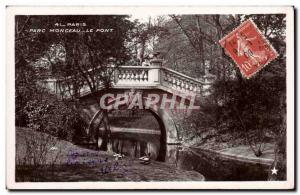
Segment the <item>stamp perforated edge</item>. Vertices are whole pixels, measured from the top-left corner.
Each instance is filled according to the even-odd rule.
[[[250,18],[245,21],[232,30],[231,32],[226,35],[220,40],[219,39],[219,43],[225,50],[225,47],[220,43],[223,42],[227,43],[226,42],[225,40],[234,34],[235,30],[236,32],[238,28],[242,26],[246,23],[250,21],[255,28],[257,32],[261,35],[263,40],[266,41],[266,42],[271,49],[272,50],[273,50],[275,54],[275,58],[269,61],[265,64],[259,67],[256,71],[251,74],[251,76],[246,76],[236,61],[233,57],[229,52],[226,52],[227,56],[228,54],[234,62],[238,67],[239,68],[241,73],[244,78],[249,79],[255,76],[259,71],[265,67],[271,62],[276,59],[279,55],[275,48],[272,45],[266,37],[265,37],[257,26],[251,18]]]

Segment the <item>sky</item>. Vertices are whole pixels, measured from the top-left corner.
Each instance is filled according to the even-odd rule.
[[[141,23],[145,23],[148,22],[150,16],[153,20],[154,17],[154,19],[160,15],[154,14],[133,14],[135,15],[130,15],[132,16],[128,19],[131,21],[135,21],[133,20],[138,19]]]

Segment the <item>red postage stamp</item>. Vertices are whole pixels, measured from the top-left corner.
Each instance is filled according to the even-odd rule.
[[[221,45],[225,50],[229,56],[233,59],[238,66],[243,76],[244,76],[248,79],[277,57],[278,55],[276,51],[268,41],[263,35],[252,20],[249,19],[241,24],[241,25],[219,41]]]

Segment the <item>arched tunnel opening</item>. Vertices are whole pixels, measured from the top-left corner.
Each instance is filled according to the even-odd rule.
[[[166,137],[166,130],[164,122],[156,112],[150,109],[122,109],[118,110],[110,110],[108,113],[109,129],[110,131],[107,142],[103,139],[106,135],[105,134],[105,129],[103,121],[98,130],[98,140],[96,144],[98,147],[103,149],[103,145],[105,145],[104,150],[112,151],[112,152],[136,158],[150,154],[151,155],[151,159],[159,161],[165,161],[166,151],[167,146]],[[103,141],[107,143],[102,144]]]

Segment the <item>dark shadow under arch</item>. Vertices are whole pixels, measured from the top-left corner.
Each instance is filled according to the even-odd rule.
[[[170,136],[170,132],[166,132],[168,131],[165,125],[166,125],[163,118],[158,114],[160,113],[155,106],[151,107],[152,106],[145,107],[145,103],[144,101],[147,101],[147,98],[143,97],[143,106],[143,110],[150,112],[155,118],[159,125],[160,130],[161,134],[160,139],[160,147],[158,156],[156,160],[161,161],[165,161],[166,154],[167,150],[168,136]],[[103,112],[107,111],[108,113],[114,110],[116,110],[112,107],[108,109],[104,111],[105,110],[99,110],[93,117],[90,122],[87,131],[88,135],[92,132],[90,131],[95,132],[92,130],[94,127],[97,133],[97,127],[99,127],[103,121],[104,115],[103,117]],[[122,96],[121,97],[115,98],[108,103],[109,104],[114,104],[115,102],[116,101],[121,99],[125,97]],[[128,105],[125,103],[118,106],[122,107],[124,109],[128,109]],[[98,125],[93,124],[97,118],[100,119],[100,123],[98,123]],[[178,137],[178,132],[176,132],[177,134],[177,139]]]
[[[144,109],[149,112],[154,116],[157,121],[158,122],[161,133],[160,138],[160,145],[159,154],[157,158],[158,161],[165,161],[167,147],[166,136],[166,129],[164,124],[162,120],[157,114],[158,113],[156,113],[150,109]]]
[[[163,121],[156,112],[151,109],[148,109],[144,108],[143,110],[148,112],[152,114],[158,123],[159,125],[160,133],[161,131],[160,138],[160,146],[158,156],[156,160],[159,161],[165,161],[166,154],[167,148],[166,133],[166,129]],[[108,113],[114,110],[112,109],[108,111]]]

